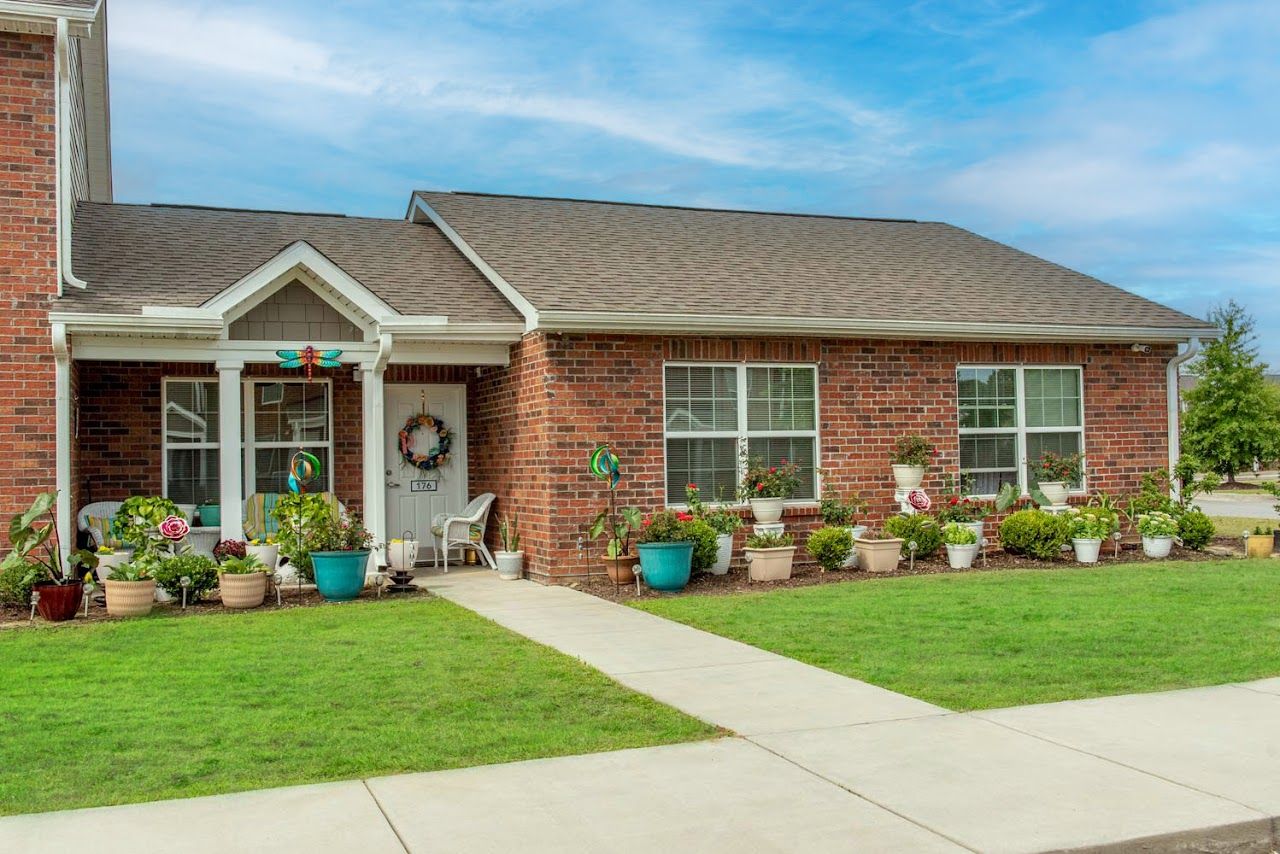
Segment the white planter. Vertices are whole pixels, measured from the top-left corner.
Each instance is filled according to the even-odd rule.
[[[965,545],[954,545],[949,543],[945,545],[950,567],[954,569],[964,569],[971,568],[980,546],[976,543]]]
[[[398,542],[390,542],[387,546],[387,558],[390,566],[394,569],[412,569],[417,559],[419,544],[418,540],[402,540]]]
[[[246,554],[256,557],[266,568],[268,573],[274,573],[277,567],[279,552],[279,545],[274,543],[270,544],[257,545],[249,544],[246,547]]]
[[[734,538],[732,534],[717,534],[717,560],[708,570],[712,575],[723,575],[728,572],[732,558]]]
[[[133,553],[126,551],[118,550],[111,554],[99,554],[95,556],[98,558],[97,571],[98,577],[100,581],[105,581],[114,569],[127,562],[131,557]]]
[[[856,546],[851,549],[849,557],[842,563],[842,568],[849,569],[858,567],[858,558]],[[848,530],[855,541],[863,536],[868,529],[864,524],[846,528]]]
[[[968,527],[974,532],[977,539],[975,544],[980,547],[983,543],[984,539],[984,521],[980,520],[973,522],[960,523]]]
[[[1063,505],[1067,503],[1069,494],[1069,485],[1065,482],[1039,482],[1038,486],[1040,490],[1051,505]]]
[[[925,474],[925,466],[917,466],[894,464],[892,468],[896,487],[899,490],[910,490],[920,487]]]
[[[506,580],[517,580],[521,578],[523,567],[523,551],[508,552],[498,551],[494,553],[494,557],[499,578]]]
[[[1099,559],[1099,554],[1102,542],[1102,539],[1079,539],[1073,538],[1072,542],[1077,561],[1081,563],[1092,564],[1097,563]]]
[[[756,522],[763,523],[776,523],[781,519],[784,508],[784,498],[751,498],[749,502]]]
[[[1170,553],[1173,542],[1173,536],[1152,537],[1142,536],[1142,543],[1144,554],[1149,558],[1166,558]]]

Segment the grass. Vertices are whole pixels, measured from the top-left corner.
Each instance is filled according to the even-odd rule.
[[[1093,569],[1011,571],[924,576],[735,595],[673,598],[638,602],[636,607],[958,711],[1251,680],[1280,674],[1280,562],[1270,560],[1130,564]]]
[[[1258,525],[1268,528],[1274,528],[1280,526],[1280,521],[1274,518],[1243,517],[1227,516],[1211,516],[1210,518],[1214,525],[1215,533],[1219,536],[1230,537],[1239,539],[1243,531],[1248,530],[1252,532]]]
[[[289,611],[147,619],[0,633],[0,813],[8,814],[189,796],[411,771],[421,771],[686,741],[712,736],[714,729],[618,684],[567,656],[530,642],[448,602],[435,599],[316,607]]]

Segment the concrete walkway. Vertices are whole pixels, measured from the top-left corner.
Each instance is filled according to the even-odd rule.
[[[1008,851],[1106,850],[1271,852],[1277,841],[1274,819],[1280,812],[1280,678],[1238,685],[960,714],[568,589],[500,581],[490,572],[454,572],[426,582],[436,592],[529,637],[582,659],[623,683],[739,735],[707,742],[120,807],[0,819],[0,851],[511,851]]]

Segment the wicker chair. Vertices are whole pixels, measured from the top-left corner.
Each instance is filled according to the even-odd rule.
[[[431,530],[435,544],[433,565],[439,567],[442,553],[444,570],[448,573],[449,563],[448,553],[450,548],[473,549],[479,554],[489,568],[496,569],[496,563],[484,541],[488,518],[495,496],[491,493],[485,493],[476,497],[458,514],[454,515],[445,513],[439,514],[433,519]]]

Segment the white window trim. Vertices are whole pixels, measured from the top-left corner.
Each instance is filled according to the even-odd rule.
[[[821,407],[818,364],[810,362],[726,362],[696,361],[668,361],[663,363],[663,393],[662,406],[663,436],[663,490],[664,502],[669,492],[669,468],[667,458],[667,443],[669,439],[735,439],[737,444],[735,487],[740,484],[745,474],[743,463],[749,440],[755,438],[812,438],[814,442],[814,498],[787,499],[786,506],[815,505],[823,487],[817,470],[822,468],[820,427],[821,419]],[[696,367],[733,368],[736,372],[738,430],[720,431],[670,431],[666,425],[666,371],[667,367]],[[749,368],[808,368],[814,373],[814,430],[771,431],[747,430],[747,413],[748,407],[746,375]],[[721,503],[712,499],[703,503],[716,506],[742,505],[735,495],[733,501]],[[685,507],[684,502],[667,502],[666,507]]]
[[[1087,464],[1085,376],[1083,366],[1076,364],[1024,364],[992,363],[976,364],[962,363],[956,365],[956,421],[959,436],[976,435],[1003,435],[1016,434],[1015,451],[1017,463],[1019,493],[1024,498],[1029,497],[1029,481],[1026,436],[1033,433],[1079,433],[1081,453]],[[1012,428],[970,428],[960,427],[960,404],[958,392],[959,370],[1015,370],[1015,407],[1017,426]],[[1076,427],[1026,427],[1024,384],[1024,374],[1026,370],[1056,370],[1075,370],[1079,376],[1080,402],[1080,424]],[[1071,495],[1081,496],[1089,493],[1087,465],[1082,472],[1081,487],[1070,491]],[[993,468],[969,470],[975,472],[999,472],[1007,469]],[[975,494],[970,497],[987,499],[994,498],[995,494]],[[962,476],[963,471],[957,457],[957,477]]]
[[[162,496],[167,498],[169,494],[168,467],[168,455],[171,450],[218,450],[221,454],[221,435],[218,442],[170,442],[169,438],[167,405],[169,400],[168,386],[172,383],[212,383],[214,387],[214,397],[216,397],[218,378],[203,376],[175,376],[162,378],[161,421],[161,460]],[[201,504],[197,497],[196,504]]]

